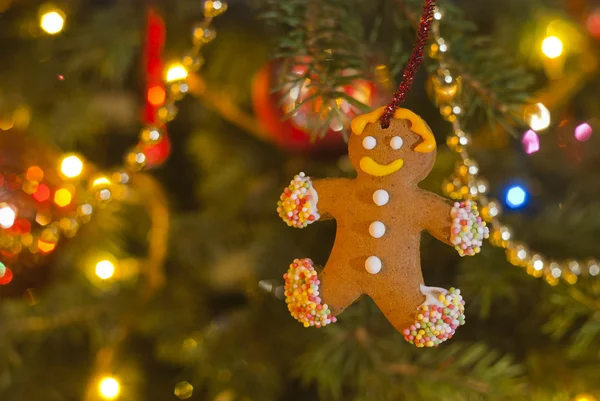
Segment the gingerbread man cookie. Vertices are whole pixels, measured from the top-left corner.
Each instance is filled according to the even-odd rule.
[[[424,229],[444,243],[454,246],[460,255],[473,255],[479,252],[483,239],[488,237],[488,229],[480,217],[474,201],[451,203],[437,195],[419,188],[417,184],[428,175],[434,165],[436,144],[434,137],[426,123],[417,115],[407,109],[397,109],[388,129],[382,129],[378,121],[385,109],[381,108],[353,119],[348,147],[349,157],[357,172],[357,178],[312,180],[303,173],[297,175],[281,196],[277,209],[280,216],[289,226],[301,228],[321,219],[332,218],[336,220],[337,230],[334,246],[322,273],[317,274],[309,258],[295,259],[285,276],[286,302],[293,317],[308,327],[321,327],[336,321],[336,317],[363,294],[370,296],[395,328],[404,334],[405,339],[418,347],[433,347],[452,337],[457,327],[464,324],[464,303],[459,290],[424,286],[420,262],[420,236]]]

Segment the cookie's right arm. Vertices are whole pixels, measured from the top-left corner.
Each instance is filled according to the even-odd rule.
[[[334,197],[331,188],[330,182],[336,180],[317,180],[313,182],[310,177],[306,176],[303,172],[294,177],[289,186],[285,188],[278,202],[277,212],[284,222],[289,226],[297,228],[303,228],[312,223],[320,219],[325,219],[330,216],[331,208],[331,204]]]

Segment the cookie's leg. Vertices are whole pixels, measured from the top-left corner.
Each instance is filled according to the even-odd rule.
[[[386,317],[395,328],[403,334],[406,341],[419,347],[434,347],[451,338],[454,334],[457,328],[465,323],[464,302],[460,294],[460,290],[452,288],[448,290],[441,288],[420,285],[418,292],[425,302],[418,301],[411,306],[407,301],[404,291],[398,291],[393,294],[387,294],[387,299],[382,298],[374,299]]]
[[[357,299],[360,294],[359,290],[353,291],[348,291],[348,287],[340,286],[331,268],[325,268],[320,278],[313,266],[312,260],[308,258],[294,260],[288,271],[284,276],[286,301],[289,310],[293,317],[307,327],[313,326],[318,328],[337,321],[336,316]]]

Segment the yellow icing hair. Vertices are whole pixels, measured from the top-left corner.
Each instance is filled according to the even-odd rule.
[[[414,150],[417,152],[426,153],[433,151],[436,147],[435,139],[432,133],[422,118],[411,111],[407,109],[399,108],[394,112],[394,120],[407,119],[411,124],[411,131],[420,136],[423,140],[423,142],[417,145]],[[381,117],[385,111],[385,107],[381,107],[371,112],[357,117],[352,120],[351,125],[352,132],[356,135],[361,135],[368,124],[377,122]]]

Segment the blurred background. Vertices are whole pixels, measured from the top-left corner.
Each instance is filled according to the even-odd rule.
[[[132,400],[290,401],[299,400],[507,400],[600,401],[600,202],[600,74],[600,2],[593,0],[439,0],[422,66],[404,106],[425,118],[439,142],[437,165],[422,187],[454,199],[477,199],[491,228],[490,241],[476,258],[463,258],[425,233],[422,239],[422,268],[427,285],[460,288],[466,301],[467,324],[438,349],[417,349],[405,342],[366,296],[346,311],[335,324],[322,329],[305,329],[290,317],[284,300],[282,276],[294,258],[307,257],[324,266],[334,241],[335,221],[320,222],[300,231],[289,228],[277,216],[276,205],[282,190],[300,170],[314,177],[354,176],[344,148],[351,118],[390,101],[412,48],[424,2],[420,0],[66,0],[60,1],[0,0],[0,401]]]

